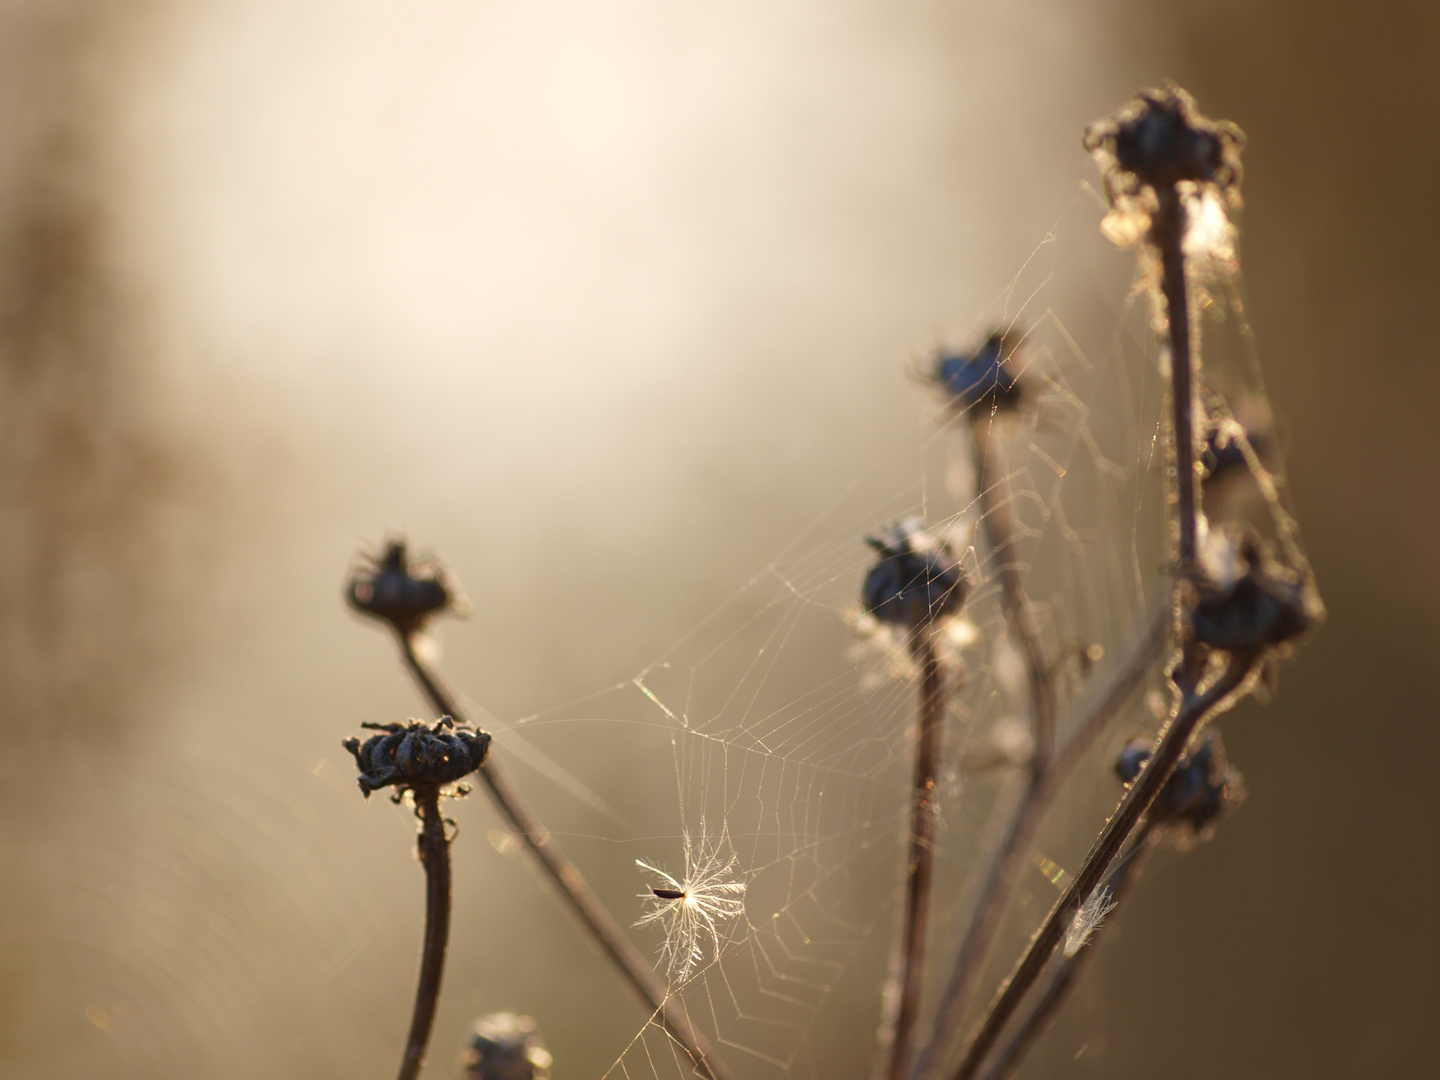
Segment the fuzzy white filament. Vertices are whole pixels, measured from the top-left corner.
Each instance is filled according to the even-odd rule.
[[[1117,905],[1112,901],[1109,888],[1102,886],[1094,890],[1077,911],[1066,937],[1064,948],[1064,955],[1067,959],[1075,956],[1086,944],[1107,915]]]
[[[659,921],[666,936],[659,953],[673,983],[685,982],[704,957],[704,940],[709,939],[712,957],[719,954],[721,929],[725,923],[743,913],[746,884],[735,877],[736,856],[724,856],[725,838],[711,842],[704,836],[703,825],[700,840],[693,844],[688,831],[683,835],[685,871],[679,879],[653,865],[637,859],[637,866],[661,879],[657,887],[676,896],[659,896],[654,890],[639,895],[652,907],[633,925],[640,926]]]

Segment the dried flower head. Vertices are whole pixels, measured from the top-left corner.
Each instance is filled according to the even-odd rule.
[[[463,1080],[548,1080],[553,1060],[532,1018],[509,1012],[500,1012],[480,1017],[472,1027],[466,1051],[462,1057]]]
[[[1021,336],[1013,331],[993,331],[978,348],[970,352],[942,350],[935,357],[931,378],[956,406],[963,408],[984,405],[994,409],[1018,409],[1026,395],[1017,368]]]
[[[1218,650],[1241,656],[1258,656],[1299,637],[1318,624],[1324,614],[1317,595],[1303,576],[1284,567],[1268,556],[1253,532],[1237,526],[1226,526],[1210,531],[1205,543],[1205,567],[1196,582],[1195,601],[1189,613],[1189,630],[1193,639]]]
[[[1175,838],[1182,840],[1205,836],[1216,820],[1242,802],[1245,795],[1242,776],[1227,760],[1220,734],[1215,728],[1205,730],[1192,751],[1182,759],[1149,810],[1148,815],[1151,825],[1178,828],[1183,834]],[[1127,784],[1133,782],[1153,752],[1153,739],[1137,736],[1124,747],[1115,764],[1116,774]]]
[[[388,622],[402,635],[407,636],[419,632],[431,616],[443,610],[462,615],[468,608],[457,583],[444,567],[433,559],[411,560],[405,539],[391,539],[378,557],[360,556],[361,564],[347,583],[345,594],[350,606],[363,614]]]
[[[490,742],[489,734],[456,724],[450,717],[442,717],[432,728],[416,720],[406,724],[362,724],[366,728],[381,732],[363,742],[353,736],[342,744],[355,758],[360,771],[358,782],[364,796],[389,785],[397,788],[397,799],[407,790],[436,789],[455,782],[479,768],[484,762]]]
[[[1171,82],[1158,89],[1141,91],[1132,102],[1105,119],[1088,126],[1083,141],[1100,166],[1112,204],[1139,193],[1142,188],[1161,189],[1184,183],[1213,187],[1235,205],[1242,173],[1240,157],[1245,135],[1230,122],[1210,120],[1199,112],[1192,96]]]
[[[868,537],[865,542],[880,555],[867,573],[862,588],[862,605],[865,611],[882,622],[915,630],[958,614],[964,605],[968,584],[948,545],[926,532],[919,518],[912,518],[893,526],[881,536]]]
[[[1205,442],[1201,451],[1202,481],[1207,493],[1233,476],[1250,476],[1252,463],[1245,451],[1246,442],[1261,466],[1270,468],[1278,450],[1273,417],[1268,404],[1262,399],[1248,396],[1237,399],[1233,406],[1233,417],[1210,424],[1205,435]]]

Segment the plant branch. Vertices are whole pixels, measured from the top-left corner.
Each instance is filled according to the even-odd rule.
[[[967,928],[937,1013],[936,1032],[952,1017],[957,1026],[979,968],[990,951],[1013,886],[1023,868],[1026,851],[1044,813],[1046,778],[1055,743],[1056,695],[1050,667],[1041,644],[1032,606],[1026,596],[1015,547],[1011,497],[1003,469],[994,468],[993,417],[989,423],[971,424],[971,443],[981,519],[1001,584],[1002,605],[1010,633],[1018,643],[1026,672],[1033,742],[1028,785],[982,878],[974,915]],[[933,1037],[916,1062],[919,1076],[936,1067],[937,1045]]]
[[[439,787],[431,785],[414,790],[417,811],[422,823],[419,845],[420,857],[426,873],[426,920],[422,959],[410,1029],[397,1080],[415,1080],[423,1064],[434,1021],[444,968],[451,909],[451,870],[449,841],[445,834],[445,824],[439,808]]]
[[[980,1080],[1006,1080],[1046,1029],[1061,1004],[1066,1000],[1088,961],[1097,940],[1127,895],[1150,849],[1150,830],[1143,825],[1128,852],[1119,858],[1100,887],[1108,896],[1111,909],[1104,921],[1091,930],[1089,941],[1074,955],[1063,958],[1034,1006],[994,1058]]]
[[[1070,888],[1035,937],[1009,980],[1003,985],[971,1043],[955,1078],[962,1080],[972,1077],[1058,943],[1065,915],[1072,914],[1099,883],[1108,866],[1172,772],[1199,724],[1247,679],[1255,661],[1231,656],[1224,673],[1205,694],[1197,694],[1207,654],[1184,630],[1185,582],[1195,570],[1198,553],[1198,521],[1194,414],[1196,366],[1184,248],[1189,215],[1175,179],[1152,184],[1157,200],[1146,239],[1159,255],[1161,271],[1160,291],[1165,303],[1171,380],[1170,411],[1175,485],[1176,563],[1173,573],[1172,611],[1180,647],[1180,665],[1173,675],[1180,702],[1175,719],[1161,737],[1158,748],[1093,846]]]
[[[1196,372],[1192,361],[1193,345],[1183,242],[1187,224],[1187,212],[1181,196],[1172,184],[1156,190],[1160,205],[1152,218],[1149,239],[1160,253],[1162,275],[1161,288],[1166,307],[1171,376],[1171,410],[1175,480],[1176,520],[1178,528],[1177,568],[1181,576],[1192,571],[1197,560],[1198,542],[1194,408]]]
[[[709,1080],[729,1080],[707,1042],[691,1024],[678,997],[673,997],[590,888],[582,874],[563,853],[545,829],[532,817],[497,765],[493,746],[478,774],[497,809],[536,859],[587,932],[652,1011],[667,1032],[690,1056],[698,1073]],[[416,653],[414,635],[398,634],[405,662],[434,709],[461,723],[464,719],[453,696],[436,670]]]
[[[933,880],[935,837],[938,818],[937,775],[940,762],[945,708],[944,679],[935,650],[929,622],[914,628],[913,650],[921,670],[918,743],[912,792],[911,829],[906,884],[906,901],[902,938],[901,995],[890,1052],[887,1074],[890,1080],[899,1080],[904,1076],[923,989],[931,888]]]
[[[981,517],[1001,585],[1002,604],[1010,632],[1019,644],[1026,671],[1034,744],[1031,768],[1032,776],[1042,776],[1054,751],[1055,739],[1056,697],[1050,666],[1041,644],[1033,608],[1025,594],[1020,565],[1015,548],[1013,512],[1008,480],[993,462],[992,422],[972,425],[972,450]]]
[[[1247,680],[1256,661],[1232,658],[1219,678],[1201,694],[1185,696],[1176,715],[1164,731],[1153,754],[1098,837],[1069,886],[1034,936],[1010,977],[1001,986],[969,1044],[961,1064],[953,1075],[956,1080],[971,1080],[1023,998],[1035,982],[1064,933],[1069,919],[1104,877],[1112,861],[1164,785],[1198,727],[1214,713],[1223,709]]]
[[[1155,608],[1142,629],[1104,678],[1095,682],[1073,706],[1068,738],[1037,782],[1033,772],[1001,842],[992,851],[977,890],[976,914],[968,924],[948,982],[937,1009],[930,1038],[916,1064],[915,1076],[938,1076],[962,1023],[970,989],[995,933],[1010,889],[1005,875],[1018,876],[1033,833],[1079,759],[1112,718],[1141,685],[1148,670],[1163,651],[1169,620],[1168,604]]]

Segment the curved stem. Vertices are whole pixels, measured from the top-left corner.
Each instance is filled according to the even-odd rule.
[[[1172,605],[1181,661],[1174,678],[1180,702],[1176,717],[1162,735],[1157,749],[1096,841],[1072,884],[1031,942],[1014,973],[1000,989],[956,1073],[957,1080],[967,1080],[974,1075],[1022,997],[1036,979],[1063,932],[1064,921],[1093,890],[1151,802],[1165,784],[1198,725],[1247,680],[1254,660],[1231,657],[1224,673],[1208,691],[1197,693],[1206,660],[1204,650],[1187,640],[1183,624],[1183,582],[1194,570],[1198,553],[1198,513],[1195,477],[1195,387],[1197,372],[1184,249],[1189,214],[1180,193],[1172,183],[1156,188],[1158,203],[1147,239],[1159,255],[1161,267],[1160,289],[1166,309],[1171,382],[1170,409],[1176,509],[1176,560]]]
[[[1035,777],[1042,776],[1053,753],[1055,741],[1056,697],[1049,664],[1044,654],[1033,609],[1025,593],[1020,566],[1015,548],[1012,503],[1008,481],[992,460],[994,453],[990,424],[977,424],[972,427],[972,450],[981,517],[1002,589],[1002,604],[1010,632],[1019,644],[1026,671],[1034,742],[1031,770]]]
[[[659,1020],[663,1028],[687,1053],[699,1074],[709,1080],[729,1080],[725,1071],[707,1042],[689,1021],[678,998],[672,996],[590,888],[585,878],[556,845],[548,832],[532,817],[496,763],[494,744],[478,774],[498,811],[535,858],[585,930]],[[466,719],[437,671],[417,654],[412,636],[399,636],[405,662],[435,710],[461,723]]]
[[[397,1080],[415,1080],[423,1064],[434,1021],[445,961],[451,908],[451,871],[449,841],[445,834],[444,821],[439,809],[439,788],[431,787],[414,791],[414,795],[422,825],[419,841],[419,852],[426,874],[426,920],[422,960],[410,1030]]]
[[[930,900],[934,865],[935,834],[938,820],[937,775],[940,762],[945,705],[944,680],[934,647],[929,624],[915,628],[913,650],[921,670],[918,741],[912,791],[911,828],[906,881],[906,902],[901,943],[903,963],[900,979],[901,993],[886,1075],[892,1080],[899,1080],[904,1074],[923,989]]]
[[[1038,781],[1032,774],[999,843],[991,849],[976,891],[975,915],[968,924],[948,982],[939,1002],[929,1039],[916,1064],[914,1075],[924,1077],[940,1075],[964,1018],[964,1010],[975,978],[996,932],[1014,879],[1018,875],[1035,830],[1078,761],[1111,719],[1142,684],[1146,673],[1164,649],[1169,621],[1169,605],[1157,606],[1141,631],[1105,676],[1097,678],[1070,710],[1074,719],[1067,725],[1070,735]]]
[[[1078,907],[1100,883],[1113,860],[1164,785],[1199,725],[1226,705],[1251,674],[1253,661],[1232,660],[1218,680],[1200,695],[1185,697],[1177,714],[1163,732],[1156,749],[1091,848],[1069,886],[1034,936],[1010,977],[999,988],[953,1076],[957,1080],[970,1080],[976,1073],[1023,998],[1036,981]]]
[[[1057,1010],[1068,997],[1088,961],[1096,942],[1127,895],[1150,849],[1150,830],[1142,825],[1128,852],[1119,858],[1100,888],[1107,891],[1112,909],[1103,922],[1092,930],[1090,940],[1073,956],[1063,958],[1034,1006],[994,1058],[979,1080],[1006,1080],[1018,1066],[1035,1042],[1047,1029]]]
[[[971,446],[981,518],[1001,586],[1002,605],[1010,633],[1018,643],[1026,673],[1033,741],[1029,783],[998,845],[993,851],[980,883],[974,916],[969,922],[936,1016],[934,1034],[916,1062],[916,1075],[923,1075],[941,1066],[937,1034],[958,1024],[979,968],[990,951],[1013,886],[1023,868],[1026,852],[1048,804],[1045,789],[1055,745],[1056,694],[1032,607],[1025,592],[1016,549],[1009,485],[1002,470],[995,469],[990,423],[971,426]]]

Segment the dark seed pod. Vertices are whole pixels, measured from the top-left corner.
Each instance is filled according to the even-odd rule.
[[[1220,542],[1232,545],[1241,571],[1228,582],[1199,582],[1195,602],[1188,616],[1192,638],[1213,648],[1241,656],[1256,656],[1306,633],[1319,622],[1321,615],[1315,595],[1300,577],[1272,563],[1251,534],[1232,529]]]
[[[504,1012],[483,1016],[475,1022],[462,1060],[463,1080],[549,1080],[552,1056],[545,1046],[534,1020],[530,1017]]]
[[[1243,784],[1239,772],[1227,762],[1220,733],[1212,727],[1203,734],[1194,750],[1181,760],[1148,812],[1149,819],[1156,825],[1185,826],[1192,835],[1199,835],[1243,798]],[[1153,739],[1138,737],[1128,742],[1115,763],[1116,774],[1127,784],[1133,782],[1152,753]]]
[[[1144,92],[1112,116],[1087,127],[1083,145],[1098,158],[1112,196],[1134,194],[1140,187],[1171,188],[1182,182],[1210,184],[1224,191],[1238,190],[1241,174],[1240,154],[1245,138],[1234,124],[1210,120],[1199,112],[1191,95],[1173,84]]]
[[[1233,425],[1217,423],[1208,427],[1199,457],[1203,489],[1208,499],[1234,478],[1248,478],[1251,474],[1251,465]],[[1267,469],[1273,469],[1278,450],[1273,418],[1268,404],[1261,399],[1243,394],[1231,402],[1234,424],[1238,424],[1258,461]]]
[[[967,590],[966,579],[947,546],[923,533],[919,520],[913,519],[894,526],[882,536],[867,538],[866,543],[879,553],[879,558],[868,571],[862,587],[862,606],[880,621],[913,629],[956,614],[962,609]]]
[[[932,377],[955,405],[966,408],[982,404],[997,409],[1017,409],[1022,403],[1024,395],[1022,384],[1015,370],[1015,355],[1019,346],[1018,334],[997,331],[990,334],[974,352],[941,352],[936,355]]]
[[[437,612],[463,610],[464,605],[457,586],[447,571],[432,561],[411,562],[404,540],[391,540],[378,558],[366,558],[347,584],[346,599],[355,610],[390,623],[402,636],[418,632],[429,618]]]
[[[394,786],[401,791],[425,788],[438,788],[455,782],[479,768],[484,763],[491,737],[486,733],[455,725],[449,717],[444,717],[431,728],[418,721],[403,725],[362,725],[382,732],[362,742],[356,737],[342,743],[354,756],[360,772],[359,785],[365,796],[383,787]]]
[[[1207,492],[1230,476],[1249,473],[1249,463],[1239,443],[1232,439],[1224,438],[1219,431],[1212,429],[1208,434],[1200,456],[1200,462],[1203,468],[1202,481]]]

